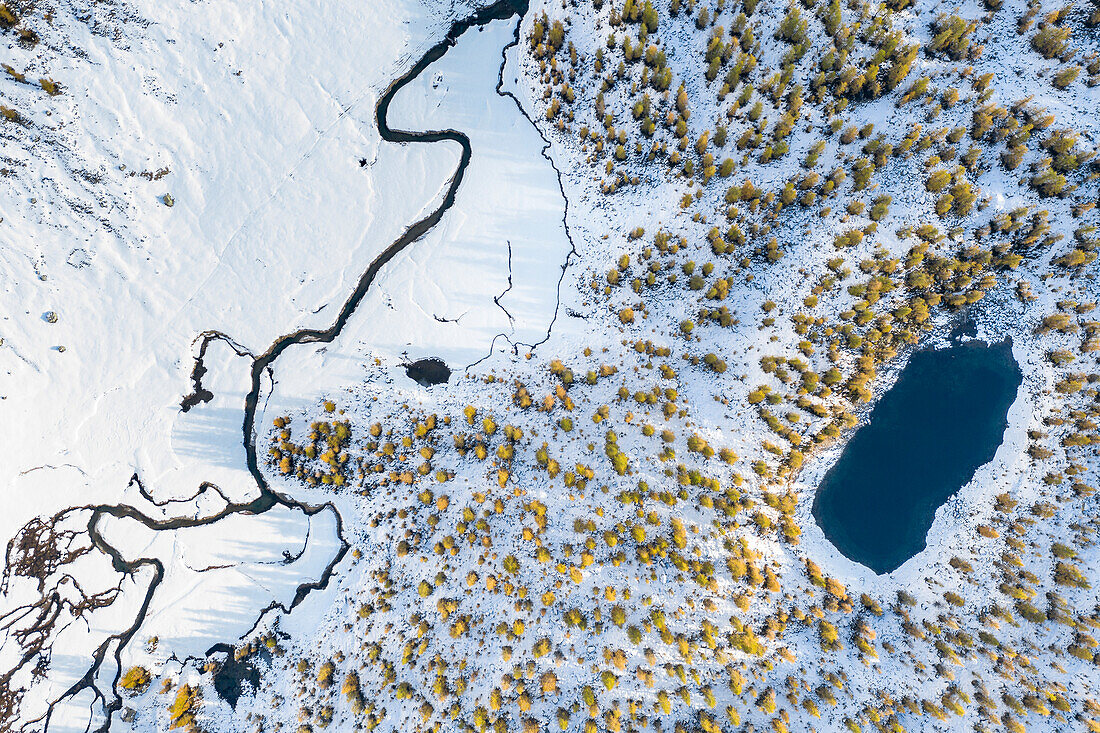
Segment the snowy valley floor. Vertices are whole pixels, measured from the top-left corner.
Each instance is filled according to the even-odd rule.
[[[380,138],[374,111],[386,88],[473,9],[412,2],[296,8],[117,5],[102,18],[65,5],[48,31],[40,8],[16,8],[5,93],[4,160],[16,172],[0,179],[2,428],[11,456],[0,468],[10,506],[0,523],[9,544],[0,613],[0,726],[16,730],[571,730],[575,731],[1100,730],[1096,515],[1099,324],[1096,319],[1098,11],[989,0],[946,11],[930,3],[536,2],[522,14],[476,24],[395,96],[387,117],[392,130],[459,130],[473,153],[441,221],[383,266],[344,324],[340,309],[377,256],[444,201],[462,151],[454,142],[392,144]],[[940,347],[963,319],[990,342],[1009,337],[1023,376],[997,455],[937,511],[923,551],[882,576],[838,553],[811,515],[815,488],[916,348]],[[454,371],[448,383],[424,387],[405,376],[405,363],[438,356]],[[258,372],[254,361],[289,334],[333,328],[331,339],[293,344]],[[248,395],[256,397],[254,431],[240,431]],[[17,29],[35,27],[39,42],[17,42]],[[151,529],[168,517],[198,527]]]

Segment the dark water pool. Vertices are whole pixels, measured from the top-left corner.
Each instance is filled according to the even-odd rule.
[[[978,468],[992,459],[1003,438],[1009,410],[1023,377],[1011,353],[1010,341],[992,345],[974,342],[939,350],[915,352],[894,386],[876,404],[866,425],[857,430],[835,466],[826,475],[815,496],[813,514],[828,538],[845,556],[880,573],[891,572],[923,548],[937,508],[970,480]]]
[[[441,359],[430,357],[403,365],[408,377],[425,387],[448,382],[451,372],[448,366]]]

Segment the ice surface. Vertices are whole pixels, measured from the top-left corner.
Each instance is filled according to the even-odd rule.
[[[417,130],[453,128],[469,135],[473,154],[454,204],[437,227],[409,247],[383,269],[338,340],[320,347],[294,347],[278,360],[276,391],[266,410],[271,417],[296,406],[303,398],[358,382],[377,357],[391,377],[411,386],[399,364],[427,356],[441,357],[460,378],[467,366],[488,356],[494,348],[508,352],[517,344],[535,344],[545,339],[556,312],[559,282],[571,248],[563,221],[565,206],[553,165],[541,153],[545,143],[511,98],[495,92],[502,61],[501,51],[512,42],[516,19],[495,22],[463,36],[458,44],[395,97],[389,116],[391,128]],[[514,77],[514,47],[509,47],[504,78]],[[428,147],[455,147],[445,143]]]

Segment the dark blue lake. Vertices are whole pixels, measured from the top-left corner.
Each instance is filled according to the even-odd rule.
[[[1003,438],[1008,412],[1023,378],[1007,341],[994,345],[972,342],[939,350],[915,352],[894,385],[874,407],[867,424],[857,430],[834,467],[826,475],[816,493],[812,512],[827,537],[845,556],[880,573],[888,573],[922,550],[938,507],[971,480],[976,470],[992,459]]]

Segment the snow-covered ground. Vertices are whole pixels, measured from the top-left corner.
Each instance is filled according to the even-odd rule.
[[[473,153],[453,208],[447,212],[439,225],[385,267],[335,342],[315,347],[307,345],[288,350],[277,362],[274,393],[264,406],[268,420],[258,419],[260,426],[313,398],[360,383],[367,376],[382,377],[412,386],[400,365],[426,357],[440,357],[461,379],[467,367],[496,353],[514,353],[545,340],[557,313],[559,283],[572,249],[564,224],[565,205],[554,166],[542,154],[544,141],[510,96],[496,93],[503,65],[504,92],[515,87],[517,49],[512,43],[517,20],[499,20],[461,36],[458,44],[396,95],[387,118],[391,128],[412,130],[457,129],[469,137]],[[431,149],[455,149],[455,144],[438,143]]]
[[[149,5],[134,8],[149,26],[129,27],[125,46],[91,34],[72,39],[89,54],[50,71],[69,93],[36,106],[59,106],[53,144],[33,152],[6,141],[5,152],[38,169],[38,178],[5,178],[2,187],[3,343],[3,438],[14,458],[2,464],[2,481],[13,496],[33,496],[33,502],[13,501],[1,521],[0,533],[9,536],[29,518],[67,506],[118,499],[135,468],[159,496],[188,495],[205,476],[173,478],[205,449],[191,445],[175,426],[200,332],[220,330],[253,354],[261,352],[278,336],[304,326],[324,326],[370,260],[439,195],[458,157],[445,147],[381,145],[372,117],[378,93],[397,73],[446,29],[453,10],[393,1],[384,7],[337,3],[289,14],[284,8]],[[65,464],[78,470],[56,472],[45,492],[33,490],[30,468]],[[153,182],[132,173],[165,169],[170,172]],[[77,169],[99,178],[97,185],[73,177]]]
[[[367,264],[420,215],[435,207],[459,159],[454,146],[382,144],[372,116],[379,93],[469,9],[461,4],[381,1],[296,7],[128,4],[119,36],[95,34],[75,14],[61,13],[47,37],[49,50],[9,46],[5,60],[30,75],[48,74],[65,89],[56,99],[7,79],[4,97],[38,128],[5,135],[3,153],[20,173],[0,180],[0,435],[10,454],[0,467],[4,504],[0,532],[5,541],[29,522],[72,507],[126,502],[153,517],[204,516],[255,497],[257,487],[244,466],[241,426],[252,358],[285,332],[328,326]],[[497,23],[485,32],[489,45],[463,47],[468,67],[453,64],[427,100],[413,100],[393,118],[401,124],[465,126],[484,115],[465,192],[448,224],[423,245],[447,257],[410,259],[371,307],[384,314],[394,301],[459,319],[444,355],[463,363],[485,355],[497,332],[521,342],[544,336],[556,305],[558,274],[567,254],[556,175],[540,154],[542,141],[510,99],[493,94],[501,53],[515,23]],[[275,510],[260,517],[236,516],[205,528],[152,533],[125,519],[102,529],[127,558],[157,556],[166,564],[165,592],[158,593],[138,637],[159,636],[158,654],[185,657],[248,631],[260,610],[318,575],[336,550],[332,515]],[[59,643],[49,687],[34,690],[27,720],[85,672],[92,648],[130,623],[149,583],[148,572],[124,583],[121,600],[69,630],[82,638]],[[202,384],[214,397],[181,412],[203,333],[226,334],[208,343]],[[88,591],[113,587],[120,577],[94,552],[79,577]],[[0,601],[4,613],[35,597],[34,583],[16,578]],[[380,319],[393,355],[407,348],[396,321]],[[517,215],[520,200],[531,202],[524,227],[488,216],[496,209]],[[138,494],[134,475],[159,504],[156,508]],[[424,283],[428,301],[410,300],[416,282]],[[513,288],[506,294],[511,236]],[[18,650],[7,640],[5,666]]]
[[[600,652],[639,645],[621,628],[563,631],[561,598],[580,605],[618,587],[670,609],[694,645],[700,618],[756,623],[818,592],[802,575],[810,558],[855,598],[865,591],[888,606],[901,590],[917,596],[913,616],[929,630],[986,628],[943,605],[943,590],[956,589],[985,609],[1003,601],[996,577],[1009,577],[1002,544],[976,538],[996,518],[994,497],[1009,492],[1024,508],[1057,492],[1026,453],[1043,418],[1061,404],[1051,391],[1059,375],[1034,329],[1075,284],[1072,276],[1046,277],[1053,250],[988,292],[977,316],[979,337],[1012,336],[1024,377],[998,455],[938,511],[925,550],[883,578],[838,553],[811,517],[812,492],[843,446],[817,451],[785,489],[795,496],[802,541],[788,545],[767,531],[769,483],[751,474],[767,431],[749,394],[756,384],[784,387],[759,364],[763,355],[800,353],[792,321],[837,253],[833,236],[869,218],[789,208],[774,225],[787,257],[773,264],[718,258],[705,239],[709,226],[721,226],[726,184],[705,188],[631,158],[620,168],[643,179],[609,198],[599,191],[604,167],[575,136],[580,123],[601,126],[585,97],[569,132],[554,129],[527,38],[543,9],[560,18],[566,5],[540,1],[527,15],[474,28],[393,99],[388,119],[393,130],[456,129],[469,136],[473,156],[453,205],[438,225],[385,266],[334,342],[291,346],[263,374],[255,426],[258,459],[274,491],[322,510],[279,504],[261,514],[235,512],[207,526],[155,531],[133,517],[98,514],[78,507],[123,504],[152,519],[209,517],[260,496],[247,464],[242,425],[253,360],[288,332],[329,328],[366,267],[412,223],[437,208],[460,159],[456,144],[382,142],[373,117],[380,94],[475,4],[449,0],[382,0],[289,6],[148,3],[137,0],[97,23],[65,5],[37,49],[11,43],[4,58],[32,79],[47,75],[63,86],[60,97],[2,78],[0,92],[32,125],[2,128],[5,162],[16,174],[0,176],[0,436],[8,455],[0,464],[0,538],[43,540],[31,555],[45,568],[13,577],[0,600],[0,672],[16,665],[23,649],[13,636],[39,609],[24,610],[53,585],[69,603],[46,636],[53,653],[46,676],[24,667],[7,685],[28,688],[17,721],[29,731],[92,667],[96,683],[54,709],[48,730],[85,730],[89,721],[153,731],[170,725],[160,682],[200,682],[208,649],[261,638],[277,659],[238,710],[209,694],[203,716],[215,731],[325,718],[305,696],[310,661],[335,658],[387,697],[390,730],[423,716],[420,698],[389,699],[395,679],[373,679],[361,652],[376,643],[397,659],[418,615],[447,620],[433,588],[466,593],[512,551],[523,558],[521,599],[551,597],[528,621],[569,654],[553,660],[563,691],[595,685]],[[398,480],[357,490],[308,486],[265,465],[274,420],[287,416],[299,441],[315,418],[348,420],[358,442],[375,420],[397,428],[425,412],[459,417],[468,403],[523,427],[532,453],[544,439],[566,470],[605,462],[597,447],[609,429],[597,412],[614,404],[618,442],[636,472],[585,493],[523,465],[501,479],[493,551],[399,559],[397,541],[471,524],[460,507],[480,505],[500,474],[436,446],[449,503],[413,498]],[[736,451],[745,514],[727,527],[790,592],[735,606],[736,578],[697,609],[692,585],[628,561],[577,563],[578,523],[598,516],[609,549],[643,513],[617,495],[674,482],[671,463],[654,463],[639,428],[650,410],[627,386],[663,386],[673,444],[691,466],[688,433]],[[794,706],[790,724],[831,729],[878,693],[939,698],[947,684],[924,671],[937,665],[890,614],[876,626],[880,640],[905,650],[916,667],[847,652],[825,660],[810,620],[779,639],[795,656],[752,671],[760,687],[787,674],[840,670],[854,693],[823,722]],[[991,70],[1003,104],[1032,72],[1007,8],[979,32],[991,50],[964,78],[922,54],[914,71],[963,88],[963,102],[929,115],[926,125],[967,128],[977,95],[964,79]],[[639,249],[661,229],[685,238],[681,259],[716,260],[733,285],[725,303],[737,321],[719,329],[698,316],[701,298],[682,289],[689,270],[674,262],[681,289],[645,290]],[[913,241],[899,232],[928,220],[936,197],[924,189],[921,157],[893,160],[862,198],[889,191],[894,203],[880,231],[845,253],[853,265],[882,251],[902,260]],[[661,15],[670,62],[689,82],[692,139],[721,119],[725,107],[697,72],[706,36]],[[615,363],[619,376],[591,384],[568,437],[558,421],[565,400],[523,413],[515,405],[521,380],[538,400],[556,387],[546,364],[556,356],[584,369]],[[447,642],[442,624],[431,634],[463,664],[474,700],[517,671],[510,646]],[[1071,200],[1041,200],[990,158],[979,180],[993,213],[1028,205],[1050,207],[1057,232],[1072,239]],[[776,190],[792,175],[831,116],[807,104],[784,165],[746,163],[736,176]],[[1091,141],[1098,132],[1096,88],[1072,96],[1044,91],[1036,99]],[[894,96],[864,103],[851,118],[897,140],[914,118]],[[689,503],[662,512],[688,521],[701,558],[727,556],[710,514]],[[1096,689],[1090,667],[1061,655],[1033,655],[1079,701]],[[525,556],[531,498],[550,506],[550,530],[534,542],[569,550],[545,567]],[[487,591],[461,606],[487,628],[523,612],[521,600]],[[450,384],[424,388],[407,379],[402,364],[439,356],[454,370]],[[160,678],[110,712],[116,674],[137,664]],[[569,26],[581,51],[605,45],[607,8]],[[899,13],[907,39],[929,42],[930,2]],[[675,346],[673,377],[642,356],[644,339]],[[94,533],[126,562],[146,559],[128,576],[88,537],[91,516],[101,516]],[[845,309],[859,296],[843,287],[821,294],[820,314]],[[363,610],[392,570],[396,608]],[[323,579],[346,541],[352,550],[324,589],[302,596],[301,585]],[[1030,638],[1001,635],[1006,647],[1067,641],[1045,626]],[[689,361],[712,349],[730,363],[722,379]],[[830,135],[822,157],[849,164],[853,152]],[[1036,552],[1018,562],[1048,578],[1050,559]],[[759,56],[776,60],[787,48],[768,33]],[[564,698],[536,702],[545,729]],[[1066,493],[1062,532],[1085,504]],[[973,579],[949,575],[958,554],[974,565]],[[1037,291],[1034,304],[1012,296],[1016,277]],[[774,25],[788,9],[764,5],[754,17]],[[703,654],[699,665],[722,677],[725,660]],[[896,359],[873,386],[880,395],[901,366]],[[34,521],[74,507],[43,535]],[[417,524],[419,503],[439,508],[430,526]],[[670,680],[681,658],[658,644]],[[603,293],[613,267],[623,268],[624,286]],[[72,560],[55,563],[42,547],[74,550]],[[632,621],[651,631],[649,611],[631,606]],[[339,730],[362,721],[344,709],[336,711]],[[1081,542],[1080,564],[1088,569],[1097,551]],[[1059,588],[1083,607],[1092,595]],[[608,85],[609,107],[627,91]],[[1079,200],[1097,194],[1090,177]]]

